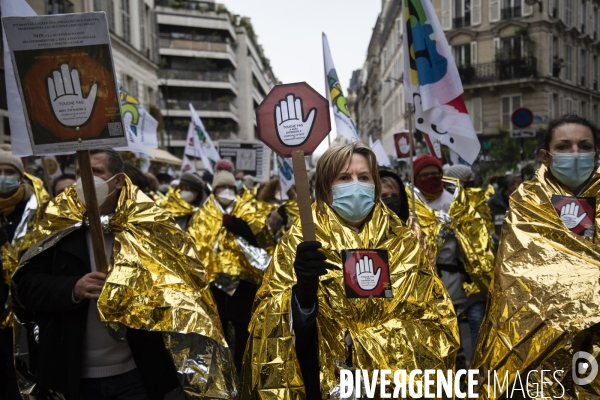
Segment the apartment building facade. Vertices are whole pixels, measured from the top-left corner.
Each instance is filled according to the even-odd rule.
[[[79,12],[106,11],[111,37],[113,56],[117,78],[147,109],[158,104],[158,83],[157,79],[158,63],[158,54],[155,19],[154,14],[154,0],[27,0],[27,2],[38,15],[57,14]],[[8,117],[3,58],[0,62],[0,143],[11,143]]]
[[[431,0],[452,50],[464,88],[463,96],[476,132],[483,137],[512,129],[510,118],[513,111],[521,106],[531,109],[534,114],[534,127],[544,128],[551,119],[567,113],[576,113],[600,123],[599,61],[600,53],[600,0],[543,0],[537,1],[511,0]],[[403,99],[404,59],[402,44],[404,26],[401,13],[400,0],[383,0],[381,13],[374,30],[367,58],[358,82],[354,83],[357,98],[352,104],[354,114],[367,119],[360,122],[361,130],[369,125],[369,120],[381,119],[381,139],[387,149],[393,143],[392,134],[399,129],[414,129],[412,107]],[[378,75],[381,109],[364,109],[366,102],[360,95],[371,95],[377,85],[371,82],[373,75]],[[375,72],[371,67],[377,61],[381,69]]]
[[[250,140],[256,138],[256,121],[254,110],[261,102],[276,81],[268,61],[258,43],[249,19],[233,15],[222,5],[209,1],[190,1],[156,0],[156,10],[159,32],[160,60],[159,81],[162,95],[161,110],[164,117],[169,150],[177,156],[182,157],[191,114],[188,103],[193,105],[214,142],[223,139],[243,139]]]

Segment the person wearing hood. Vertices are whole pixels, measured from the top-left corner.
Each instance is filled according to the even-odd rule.
[[[211,284],[211,290],[216,301],[222,325],[227,329],[231,322],[235,331],[232,347],[236,367],[240,372],[243,353],[249,336],[247,331],[251,316],[253,300],[275,245],[274,234],[281,226],[270,226],[268,222],[270,214],[276,211],[275,206],[256,199],[250,191],[245,191],[242,196],[236,195],[237,191],[233,165],[229,160],[219,160],[215,166],[215,172],[212,182],[213,193],[192,217],[186,230],[195,240],[201,257],[208,267],[208,279]]]
[[[42,217],[43,212],[49,200],[49,196],[41,180],[25,172],[21,159],[12,156],[10,145],[1,145],[0,150],[0,241],[1,251],[0,274],[0,399],[21,399],[18,386],[13,355],[13,327],[18,328],[17,322],[13,317],[12,309],[8,304],[10,281],[22,254],[33,244],[32,231]]]
[[[417,204],[417,215],[435,261],[438,272],[450,295],[457,314],[466,316],[470,332],[470,348],[475,345],[485,310],[486,298],[494,267],[493,243],[484,218],[470,205],[464,189],[457,179],[443,177],[442,165],[439,159],[430,155],[421,155],[415,159],[414,164],[415,199]],[[466,360],[461,351],[460,355],[460,367],[466,367]],[[448,190],[444,190],[444,184],[449,185]],[[463,346],[465,352],[467,347]]]
[[[185,231],[191,217],[204,202],[207,198],[205,184],[197,174],[185,172],[180,176],[177,187],[169,189],[165,198],[157,199],[157,204],[167,211],[171,213],[180,227]]]
[[[378,170],[380,176],[382,188],[382,200],[385,205],[397,214],[400,219],[405,223],[406,223],[410,214],[409,206],[404,184],[398,175],[392,171],[381,167]]]
[[[495,232],[498,236],[501,234],[502,226],[506,213],[509,207],[509,197],[515,192],[522,182],[521,176],[516,174],[509,174],[498,179],[499,185],[498,189],[494,195],[488,200],[488,203],[495,228]]]
[[[456,316],[450,304],[450,299],[441,281],[434,272],[416,234],[381,202],[381,187],[375,154],[364,142],[356,142],[342,146],[331,147],[318,160],[315,182],[315,202],[311,205],[316,241],[305,241],[299,220],[279,242],[255,301],[255,310],[250,327],[251,335],[245,354],[241,400],[257,400],[267,398],[320,400],[340,398],[340,373],[341,369],[387,370],[406,369],[407,376],[411,371],[431,369],[453,370],[459,340]],[[356,392],[351,398],[360,398]]]
[[[71,400],[112,399],[161,400],[174,389],[182,387],[190,399],[206,399],[217,391],[223,399],[234,399],[237,393],[231,355],[227,347],[206,278],[206,272],[191,238],[177,226],[170,214],[161,209],[124,175],[124,165],[118,153],[111,149],[90,150],[90,161],[94,177],[96,196],[103,227],[105,248],[97,249],[86,222],[86,203],[81,178],[49,203],[44,216],[34,231],[35,244],[24,254],[12,280],[12,296],[18,318],[34,322],[39,326],[39,337],[29,339],[37,342],[37,350],[29,355],[34,383],[28,386],[28,394],[36,398],[50,398],[50,392]],[[96,261],[95,251],[105,252],[109,263],[107,272],[101,271]],[[77,176],[81,172],[77,163]]]
[[[479,386],[478,398],[483,400],[512,397],[526,388],[527,398],[600,399],[600,377],[598,373],[598,361],[600,357],[600,215],[600,171],[597,166],[600,150],[600,132],[593,122],[571,113],[550,122],[539,155],[542,164],[532,179],[524,182],[511,194],[501,233],[501,238],[488,309],[470,368],[479,370],[480,374],[490,370],[503,379],[502,387],[493,387],[485,383]]]

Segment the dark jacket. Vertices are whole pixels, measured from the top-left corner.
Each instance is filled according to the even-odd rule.
[[[41,253],[18,271],[13,278],[13,298],[18,304],[22,317],[39,324],[39,345],[31,354],[30,367],[39,385],[67,395],[71,399],[78,399],[84,335],[86,327],[89,299],[76,304],[72,300],[72,292],[78,280],[84,275],[91,272],[86,236],[83,229],[78,229],[62,239],[50,249]],[[165,348],[161,333],[127,329],[127,340],[138,369],[144,381],[150,399],[163,399],[166,394],[178,386],[177,373],[170,355]]]
[[[495,227],[495,234],[500,235],[501,230],[504,217],[509,206],[509,199],[504,192],[504,190],[500,189],[488,200],[488,204]]]

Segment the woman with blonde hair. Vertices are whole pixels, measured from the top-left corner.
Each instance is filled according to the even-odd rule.
[[[242,399],[262,399],[265,392],[276,393],[278,398],[311,399],[339,398],[340,370],[351,368],[372,370],[423,369],[453,369],[458,343],[457,323],[450,299],[441,282],[434,272],[413,231],[401,222],[398,217],[381,202],[381,185],[374,152],[361,141],[343,146],[332,147],[323,154],[317,165],[315,188],[315,202],[312,206],[312,215],[315,225],[316,241],[304,241],[299,220],[279,243],[256,297],[254,313],[249,329],[251,335],[244,358]]]

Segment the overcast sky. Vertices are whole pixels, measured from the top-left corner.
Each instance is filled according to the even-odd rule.
[[[381,10],[381,0],[217,0],[225,5],[230,12],[251,18],[254,29],[276,76],[283,83],[305,81],[325,97],[325,85],[322,46],[322,31],[327,35],[334,63],[345,95],[347,95],[348,85],[353,70],[361,69],[364,63],[369,42],[378,16]],[[314,153],[319,156],[327,147],[326,139]],[[331,140],[335,138],[335,121],[331,114],[332,129]]]
[[[373,28],[381,8],[381,0],[217,0],[223,3],[232,13],[250,17],[259,42],[263,47],[266,56],[270,59],[273,70],[279,80],[283,83],[305,81],[323,95],[325,95],[321,33],[325,32],[328,38],[334,63],[345,94],[353,70],[362,68]]]

